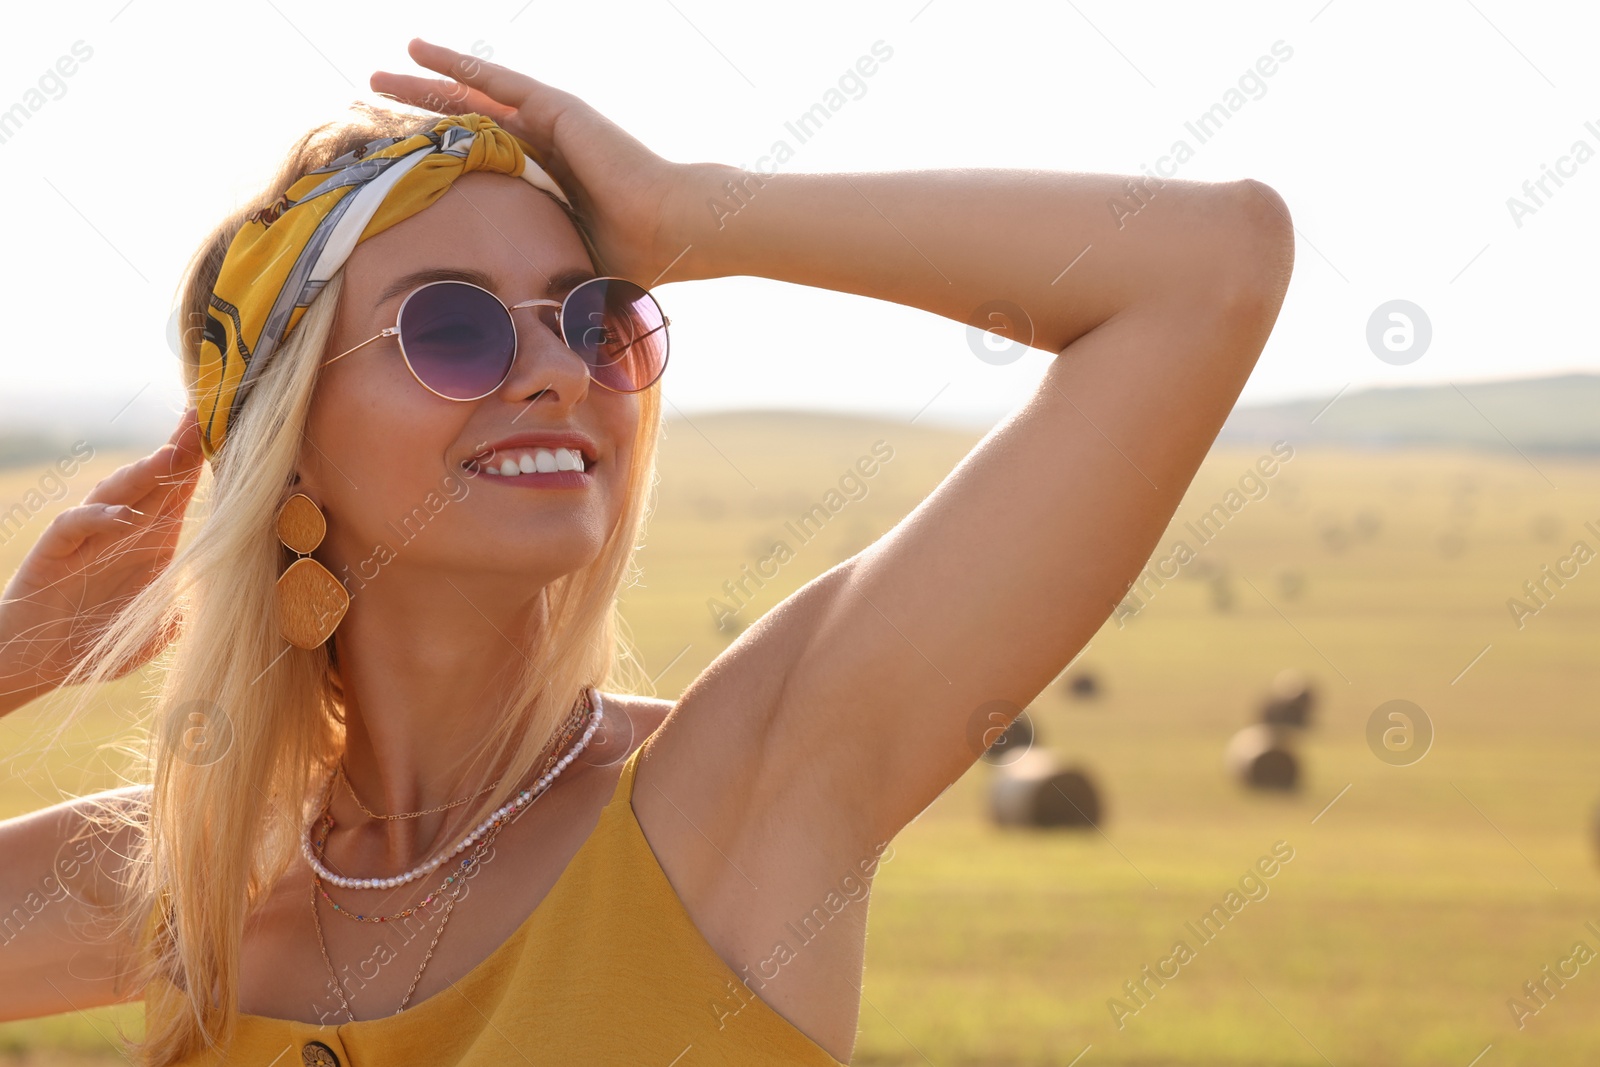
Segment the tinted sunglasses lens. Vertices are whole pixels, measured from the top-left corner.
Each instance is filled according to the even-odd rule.
[[[401,312],[399,325],[403,353],[418,379],[435,392],[453,399],[477,399],[494,390],[506,377],[516,352],[513,323],[503,304],[491,293],[466,283],[445,281],[424,286],[410,295]]]
[[[668,356],[668,335],[664,315],[652,295],[637,284],[616,278],[602,278],[583,283],[569,295],[562,318],[566,343],[589,363],[591,376],[604,387],[623,393],[646,389],[662,375]]]

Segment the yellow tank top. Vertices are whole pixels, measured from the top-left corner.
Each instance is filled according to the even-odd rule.
[[[589,836],[541,903],[510,937],[453,986],[388,1017],[330,1026],[244,1014],[225,1057],[207,1053],[185,1060],[182,1066],[249,1064],[279,1067],[502,1067],[506,1065],[643,1064],[678,1067],[766,1064],[842,1067],[840,1063],[744,985],[693,924],[641,830],[630,801],[642,745],[627,758],[616,789]]]

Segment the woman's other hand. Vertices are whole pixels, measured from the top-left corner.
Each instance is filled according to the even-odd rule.
[[[193,494],[203,462],[196,410],[186,410],[168,442],[147,456],[123,466],[98,483],[78,505],[65,509],[50,522],[0,595],[0,715],[60,685],[116,612],[170,563],[181,531],[184,511]],[[142,665],[158,652],[175,636],[170,630],[152,641],[139,658]]]

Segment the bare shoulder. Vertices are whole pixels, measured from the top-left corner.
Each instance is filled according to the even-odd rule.
[[[591,750],[606,757],[594,761],[607,765],[615,762],[619,764],[636,749],[647,743],[661,728],[676,706],[676,702],[666,699],[634,694],[601,692],[604,713],[602,726],[590,743]]]

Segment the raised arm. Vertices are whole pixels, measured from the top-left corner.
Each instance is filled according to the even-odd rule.
[[[767,713],[755,804],[840,814],[851,838],[828,843],[846,851],[892,837],[981,754],[982,707],[1001,700],[1023,708],[1066,666],[1106,619],[1152,551],[1248,377],[1275,321],[1292,269],[1293,232],[1283,200],[1260,181],[1157,183],[1111,175],[1007,170],[971,170],[753,177],[728,168],[721,177],[750,187],[744,206],[719,229],[702,231],[682,267],[691,276],[756,275],[895,301],[965,322],[990,301],[1014,303],[1031,321],[1033,347],[1059,353],[1027,403],[996,427],[909,516],[870,547],[809,583],[752,628],[724,655],[761,665],[757,677],[783,679],[761,705]],[[918,359],[911,350],[878,358]]]
[[[1064,667],[1107,617],[1149,555],[1259,356],[1286,290],[1292,262],[1292,228],[1280,197],[1255,180],[1213,184],[1112,175],[982,169],[850,174],[759,174],[724,165],[667,162],[574,95],[504,67],[416,39],[409,55],[446,79],[375,73],[373,88],[445,113],[482,112],[532,145],[580,206],[605,270],[648,284],[747,274],[896,301],[970,324],[994,300],[1020,306],[1032,327],[1024,342],[1059,355],[1029,402],[993,431],[910,516],[871,547],[810,583],[740,636],[683,695],[641,768],[635,806],[669,856],[700,847],[718,872],[758,853],[780,867],[794,860],[796,834],[835,857],[863,855],[911,819],[979,755],[967,728],[976,709],[997,699],[1024,706]],[[682,882],[697,865],[669,860]],[[919,359],[913,350],[879,358]]]

